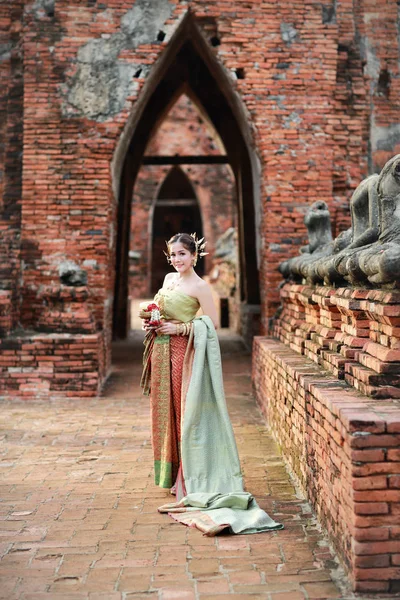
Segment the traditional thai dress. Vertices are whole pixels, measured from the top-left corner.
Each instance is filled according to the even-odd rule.
[[[155,298],[163,318],[185,322],[194,321],[190,336],[157,335],[153,332],[148,332],[145,339],[144,368],[141,382],[145,393],[151,393],[152,437],[156,484],[162,487],[170,487],[175,483],[177,488],[177,502],[167,504],[159,508],[160,512],[167,512],[175,519],[187,525],[197,527],[207,535],[212,536],[227,528],[234,533],[255,533],[282,528],[282,524],[277,523],[259,508],[254,498],[244,490],[241,470],[236,444],[225,401],[219,343],[212,321],[208,316],[195,317],[199,307],[197,299],[177,290],[169,290],[162,288]]]
[[[146,335],[145,342],[145,366],[144,375],[147,381],[142,383],[145,393],[151,390],[152,441],[154,457],[155,483],[164,488],[170,488],[175,484],[180,464],[182,378],[183,364],[188,342],[188,336],[156,335],[152,331]],[[194,319],[199,309],[199,304],[197,299],[179,291],[162,288],[155,297],[154,301],[159,306],[162,319],[189,322]],[[149,386],[149,374],[152,379]]]

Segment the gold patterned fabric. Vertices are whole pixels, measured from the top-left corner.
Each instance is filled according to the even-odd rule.
[[[180,462],[180,436],[182,408],[182,377],[184,360],[189,339],[185,336],[170,336],[166,335],[156,336],[153,331],[146,334],[145,340],[144,365],[141,383],[145,393],[150,393],[152,424],[152,443],[154,456],[155,474],[155,483],[164,488],[172,487],[176,480]],[[158,304],[162,318],[183,322],[189,322],[194,318],[199,308],[198,300],[179,291],[161,289],[153,300]]]
[[[199,308],[199,303],[197,299],[177,290],[169,290],[162,288],[155,296],[154,301],[159,307],[162,318],[184,322],[188,322],[194,319]]]

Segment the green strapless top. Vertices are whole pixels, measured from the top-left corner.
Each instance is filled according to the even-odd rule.
[[[197,299],[177,290],[168,290],[164,288],[161,288],[154,298],[160,309],[161,316],[166,319],[178,320],[182,322],[188,322],[194,319],[200,307],[200,305]]]

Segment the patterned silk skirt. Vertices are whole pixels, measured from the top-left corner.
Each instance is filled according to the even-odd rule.
[[[184,359],[188,342],[187,336],[162,336],[155,338],[151,356],[151,391],[152,441],[154,455],[155,475],[155,483],[164,488],[170,488],[175,484],[180,464],[182,386],[182,376]]]

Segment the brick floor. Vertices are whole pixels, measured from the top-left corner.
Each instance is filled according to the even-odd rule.
[[[222,339],[226,392],[248,489],[274,518],[285,523],[285,530],[257,535],[207,538],[157,512],[157,506],[170,499],[169,493],[153,486],[152,454],[149,436],[149,403],[139,390],[141,339],[135,337],[128,343],[120,343],[115,350],[116,366],[102,398],[90,400],[2,401],[0,443],[0,476],[1,480],[0,527],[0,597],[7,600],[114,600],[136,598],[221,600],[232,595],[244,599],[293,600],[353,598],[347,583],[307,503],[296,493],[274,442],[262,421],[251,394],[250,360],[235,339]]]

